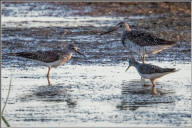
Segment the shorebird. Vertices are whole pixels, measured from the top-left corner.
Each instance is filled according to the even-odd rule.
[[[47,75],[48,84],[50,85],[49,75],[50,71],[50,70],[52,67],[56,68],[57,66],[64,65],[64,63],[71,59],[73,53],[77,53],[85,57],[85,55],[78,51],[78,48],[73,44],[68,44],[67,47],[66,47],[62,50],[45,51],[28,52],[9,53],[8,55],[15,56],[17,56],[29,59],[35,61],[40,64],[44,66],[46,66],[48,67],[48,71],[46,77]]]
[[[107,31],[100,34],[101,35],[107,34],[116,30],[119,28],[124,28],[124,30],[121,37],[121,41],[124,47],[128,49],[130,51],[135,53],[140,56],[143,63],[145,62],[145,56],[149,54],[155,54],[165,49],[175,45],[177,43],[174,41],[169,41],[162,39],[159,38],[155,36],[150,33],[142,31],[132,30],[131,29],[128,24],[124,22],[121,22],[116,25],[116,26],[112,28]],[[132,57],[132,54],[131,55]]]
[[[140,63],[133,58],[132,58],[130,59],[129,60],[129,65],[127,69],[126,68],[126,72],[131,66],[134,66],[137,70],[137,71],[141,77],[146,79],[150,79],[150,80],[152,84],[152,94],[155,95],[159,95],[161,94],[157,92],[155,86],[155,80],[166,75],[170,73],[172,73],[178,71],[174,68],[161,68],[161,67],[149,64],[146,64]],[[151,86],[149,85],[145,85],[144,83],[144,86]]]

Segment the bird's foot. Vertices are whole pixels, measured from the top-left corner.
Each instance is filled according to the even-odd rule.
[[[152,88],[152,90],[151,94],[156,96],[160,96],[160,93],[155,89],[157,88]]]
[[[53,85],[49,82],[48,81],[48,86],[52,86]]]

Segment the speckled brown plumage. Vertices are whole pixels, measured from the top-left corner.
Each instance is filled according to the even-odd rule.
[[[134,59],[133,58],[129,60],[129,62],[130,66],[134,66],[137,70],[139,73],[144,74],[148,74],[159,73],[174,72],[177,70],[174,68],[162,68],[158,66],[150,64],[146,64],[140,63]]]
[[[133,58],[130,58],[129,61],[129,67],[125,70],[127,71],[129,68],[130,67],[133,66],[137,69],[138,72],[141,77],[146,79],[150,79],[150,80],[152,84],[152,94],[155,95],[160,95],[159,91],[158,93],[155,87],[155,80],[167,74],[172,73],[178,71],[174,68],[161,68],[161,67],[149,64],[146,64],[140,63]],[[144,84],[145,87],[151,86],[149,85]]]
[[[30,59],[41,61],[47,63],[53,62],[58,60],[59,59],[59,55],[60,51],[38,51],[36,52],[23,52],[15,53],[15,56],[18,56]]]
[[[71,59],[73,53],[75,53],[75,52],[79,54],[84,56],[83,54],[78,51],[77,47],[73,44],[70,44],[62,50],[43,51],[29,52],[24,52],[12,53],[8,53],[8,55],[13,56],[17,56],[29,59],[34,60],[39,62],[45,66],[49,67],[48,68],[48,72],[47,75],[48,83],[50,86],[49,75],[50,69],[53,67],[58,67],[56,66],[62,65],[66,62]]]
[[[125,40],[128,39],[136,44],[140,46],[147,46],[162,45],[173,45],[177,43],[174,41],[169,41],[162,39],[158,38],[150,33],[149,33],[142,31],[132,30],[130,31],[125,31],[123,32],[121,40],[123,45],[125,45],[126,41],[125,43]]]
[[[155,54],[176,44],[176,42],[174,41],[169,41],[162,39],[159,38],[152,34],[148,32],[141,31],[135,30],[131,30],[131,29],[128,24],[124,22],[120,22],[114,27],[109,29],[109,30],[102,33],[100,35],[106,34],[114,31],[118,29],[118,28],[122,28],[124,29],[122,33],[121,40],[121,42],[125,48],[126,47],[131,53],[135,53],[140,56],[143,63],[144,63],[145,59],[145,56],[149,54]],[[132,56],[133,56],[133,54],[129,54]]]

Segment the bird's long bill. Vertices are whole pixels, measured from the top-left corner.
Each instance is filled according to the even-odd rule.
[[[118,29],[119,28],[115,26],[115,27],[110,29],[107,31],[100,34],[101,35],[107,34],[114,31]]]
[[[85,55],[77,50],[75,50],[75,52],[85,57],[87,57]]]
[[[126,72],[131,66],[128,66],[126,70],[124,71]]]

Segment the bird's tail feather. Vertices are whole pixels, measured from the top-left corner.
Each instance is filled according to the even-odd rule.
[[[164,70],[166,70],[166,71],[171,73],[179,71],[181,69],[172,68],[168,68]]]

